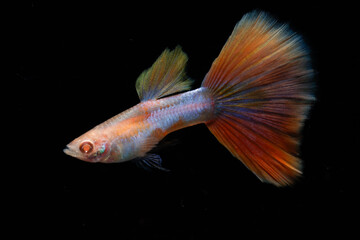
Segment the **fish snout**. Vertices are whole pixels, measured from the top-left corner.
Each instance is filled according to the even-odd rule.
[[[63,150],[64,153],[70,156],[77,158],[79,158],[79,153],[75,150],[68,144]]]
[[[70,150],[68,146],[66,146],[63,150],[63,151],[65,154],[70,155]]]

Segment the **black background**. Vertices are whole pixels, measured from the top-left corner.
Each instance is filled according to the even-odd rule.
[[[248,236],[290,237],[295,236],[331,236],[336,233],[347,234],[352,230],[358,208],[352,195],[358,188],[350,187],[356,177],[350,173],[359,156],[354,153],[359,144],[358,136],[360,127],[358,100],[355,93],[358,76],[352,74],[358,65],[356,49],[355,16],[351,13],[355,6],[321,5],[289,2],[281,5],[240,2],[236,3],[176,4],[117,3],[62,1],[31,1],[17,6],[9,21],[14,72],[9,89],[14,90],[10,103],[14,104],[10,116],[15,126],[11,164],[15,167],[8,184],[10,191],[10,225],[15,227],[15,233],[31,232],[50,236],[99,235],[104,239],[108,235],[118,239],[205,239],[214,235],[226,239],[239,239]],[[150,66],[165,48],[180,45],[189,57],[187,72],[195,81],[194,88],[198,87],[237,22],[246,13],[255,9],[269,12],[280,21],[289,23],[294,31],[302,35],[311,52],[317,87],[317,98],[304,127],[301,154],[304,164],[304,175],[293,187],[279,188],[261,182],[217,142],[203,124],[173,133],[167,139],[174,143],[159,151],[167,168],[172,169],[171,173],[148,173],[131,163],[115,164],[92,164],[83,162],[65,155],[62,150],[68,142],[101,122],[138,103],[134,82],[142,71]]]

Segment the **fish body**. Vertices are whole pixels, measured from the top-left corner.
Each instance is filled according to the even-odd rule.
[[[179,46],[172,51],[165,50],[150,68],[142,73],[136,81],[136,88],[141,102],[133,107],[117,115],[92,129],[69,143],[64,151],[67,154],[85,161],[111,163],[143,158],[146,166],[161,168],[161,157],[148,153],[162,139],[171,132],[194,125],[204,123],[218,140],[222,144],[262,180],[280,186],[291,184],[295,178],[301,174],[301,163],[297,155],[297,147],[299,143],[299,134],[310,105],[314,99],[313,94],[312,71],[309,65],[309,57],[300,37],[290,31],[287,26],[278,24],[264,13],[254,12],[248,14],[238,23],[218,57],[213,63],[200,88],[185,92],[190,89],[191,80],[185,75],[186,55]]]
[[[106,157],[100,158],[83,158],[82,160],[93,162],[102,162],[107,163],[127,161],[139,157],[143,157],[149,151],[162,139],[168,134],[179,129],[202,123],[209,121],[213,117],[214,105],[211,96],[204,87],[198,89],[162,99],[150,100],[142,102],[99,125],[75,140],[78,143],[86,141],[94,145],[100,142],[108,142],[109,153]],[[64,152],[71,154],[71,152],[79,152],[75,149],[71,147],[78,144],[70,144]],[[98,141],[99,137],[104,141]]]

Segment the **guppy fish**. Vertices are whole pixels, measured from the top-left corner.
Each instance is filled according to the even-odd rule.
[[[143,165],[162,169],[160,156],[148,153],[162,139],[168,134],[179,129],[202,123],[206,125],[219,142],[229,150],[234,157],[242,161],[260,180],[279,186],[291,185],[301,173],[301,162],[298,156],[300,132],[310,106],[314,99],[313,93],[314,85],[312,79],[313,72],[309,64],[310,58],[301,38],[289,29],[287,25],[280,24],[263,12],[252,12],[247,14],[238,22],[229,38],[198,89],[188,91],[192,81],[185,75],[185,66],[188,58],[179,46],[172,51],[166,49],[149,69],[145,70],[136,80],[136,89],[141,102],[133,107],[113,117],[77,138],[67,145],[63,152],[84,161],[105,163],[122,162],[139,158]]]

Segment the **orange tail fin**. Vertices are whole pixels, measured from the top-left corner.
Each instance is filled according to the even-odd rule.
[[[297,155],[300,131],[310,105],[314,98],[313,94],[312,71],[309,65],[309,58],[308,53],[300,37],[292,32],[286,25],[280,25],[273,19],[260,12],[253,12],[244,16],[236,26],[217,59],[213,63],[202,84],[212,92],[216,106],[216,119],[206,124],[215,136],[235,157],[239,159],[262,180],[279,186],[290,185],[296,177],[301,174],[301,163]]]

